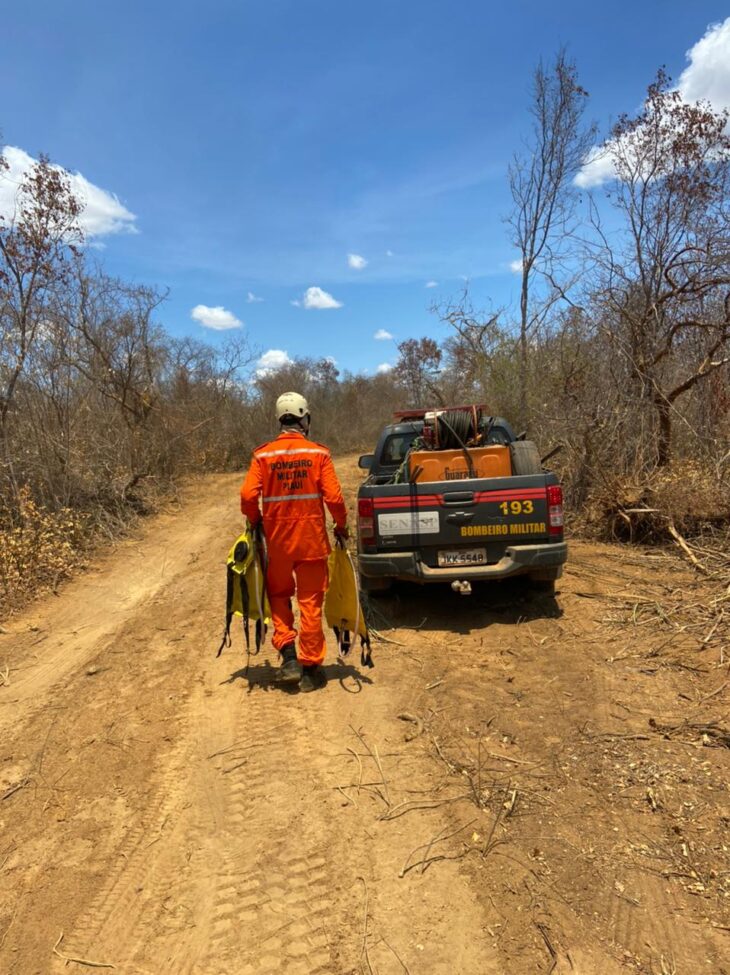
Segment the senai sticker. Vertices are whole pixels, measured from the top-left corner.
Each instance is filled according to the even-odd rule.
[[[378,532],[383,536],[425,534],[437,534],[439,530],[439,511],[430,511],[420,512],[406,511],[401,513],[378,514]]]

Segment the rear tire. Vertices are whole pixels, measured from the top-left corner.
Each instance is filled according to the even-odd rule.
[[[548,595],[554,596],[556,591],[556,582],[562,573],[560,569],[544,569],[542,570],[537,570],[529,574],[528,578],[529,586],[533,591],[542,593]]]
[[[556,592],[556,580],[536,580],[530,579],[530,588],[535,592],[551,596],[555,596]]]
[[[510,445],[510,453],[512,472],[512,476],[518,476],[542,474],[543,470],[538,449],[535,443],[528,440],[522,441],[513,441]]]
[[[393,579],[390,577],[367,577],[360,575],[360,588],[363,592],[373,596],[384,595],[388,593],[391,589],[393,584]]]

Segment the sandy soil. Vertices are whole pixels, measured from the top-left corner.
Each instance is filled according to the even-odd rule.
[[[724,590],[698,580],[667,556],[575,542],[557,598],[533,595],[521,582],[480,589],[469,599],[441,589],[406,587],[371,603],[376,670],[361,674],[358,660],[340,664],[331,647],[327,687],[308,695],[284,692],[270,680],[277,661],[269,645],[247,666],[240,630],[231,649],[215,659],[222,624],[225,553],[238,528],[236,476],[218,476],[191,485],[179,509],[161,516],[62,589],[0,631],[0,973],[34,975],[111,970],[129,975],[314,975],[318,973],[525,975],[536,973],[730,975],[730,753],[727,628],[717,602]],[[352,459],[339,467],[350,498],[359,478]]]

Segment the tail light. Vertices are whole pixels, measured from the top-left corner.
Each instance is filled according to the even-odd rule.
[[[562,534],[564,522],[563,511],[563,491],[561,486],[557,485],[547,486],[548,521],[550,534]]]
[[[360,542],[363,546],[374,545],[376,541],[375,528],[374,504],[372,498],[363,498],[358,501],[358,530]]]

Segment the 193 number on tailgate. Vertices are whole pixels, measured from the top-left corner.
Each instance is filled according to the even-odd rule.
[[[499,504],[499,509],[505,516],[522,514],[529,515],[534,513],[534,505],[532,500],[515,500],[511,501],[505,501]]]

